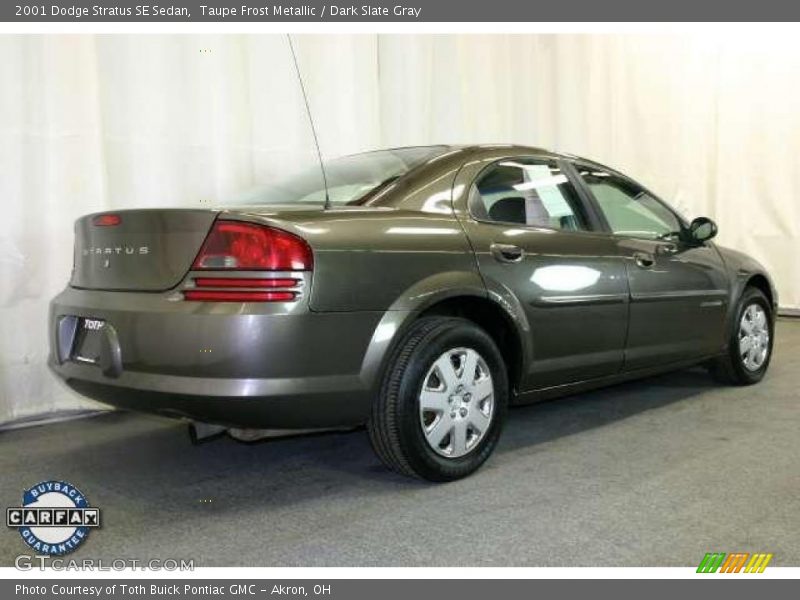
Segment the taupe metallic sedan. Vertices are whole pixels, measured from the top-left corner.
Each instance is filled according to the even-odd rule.
[[[70,283],[51,303],[51,364],[54,371],[79,393],[111,405],[234,428],[303,429],[366,425],[376,453],[393,470],[435,481],[455,480],[476,470],[495,449],[509,404],[523,404],[705,362],[721,381],[749,385],[762,379],[770,361],[777,296],[766,269],[748,256],[712,243],[717,227],[706,217],[687,222],[644,187],[615,170],[592,161],[528,147],[489,145],[468,147],[437,146],[390,149],[345,157],[326,163],[327,187],[316,168],[251,194],[235,206],[212,209],[127,210],[86,216],[77,221],[74,267]]]

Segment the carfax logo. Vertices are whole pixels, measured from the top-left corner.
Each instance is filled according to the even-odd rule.
[[[22,506],[7,508],[7,526],[18,529],[25,543],[38,553],[46,555],[62,555],[73,551],[85,541],[91,528],[100,527],[100,512],[98,508],[90,506],[84,494],[73,485],[63,481],[44,481],[24,491]]]

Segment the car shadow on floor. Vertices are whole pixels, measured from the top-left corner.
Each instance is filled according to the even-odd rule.
[[[195,510],[206,512],[286,506],[320,498],[353,497],[375,499],[386,493],[413,493],[429,484],[395,475],[382,466],[371,450],[365,430],[243,444],[224,437],[195,447],[190,444],[185,423],[118,411],[102,416],[5,434],[1,440],[4,451],[26,452],[26,465],[11,484],[30,484],[29,479],[55,476],[75,483],[100,504],[122,506],[131,503],[162,507],[161,518],[169,518],[173,511]],[[693,399],[715,385],[703,369],[683,371],[534,405],[512,409],[498,450],[501,454],[538,445],[600,427],[651,410]],[[25,445],[40,447],[63,440],[56,460],[51,453],[26,451]]]
[[[720,384],[716,383],[705,368],[697,367],[573,395],[525,406],[514,407],[510,410],[500,445],[499,452],[537,445],[592,429],[596,429],[641,413],[676,403],[691,400],[708,390],[719,389]]]

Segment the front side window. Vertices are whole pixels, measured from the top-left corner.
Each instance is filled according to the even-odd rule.
[[[526,159],[506,159],[493,164],[480,175],[470,193],[470,204],[473,215],[479,220],[565,230],[586,230],[585,222],[581,215],[579,200],[572,185],[555,162]]]
[[[679,234],[682,225],[676,215],[659,201],[634,184],[611,173],[588,167],[577,166],[579,174],[591,191],[614,234],[652,239],[665,238]]]

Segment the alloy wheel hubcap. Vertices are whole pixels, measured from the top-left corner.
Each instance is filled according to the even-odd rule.
[[[488,431],[494,415],[494,390],[492,377],[486,361],[475,350],[468,348],[454,348],[440,355],[434,362],[425,376],[419,398],[420,423],[427,443],[437,454],[449,458],[461,457],[473,450]]]
[[[762,367],[768,357],[770,337],[769,326],[766,311],[758,304],[754,303],[747,306],[742,315],[738,335],[738,345],[740,357],[745,368],[751,371],[756,371]]]

